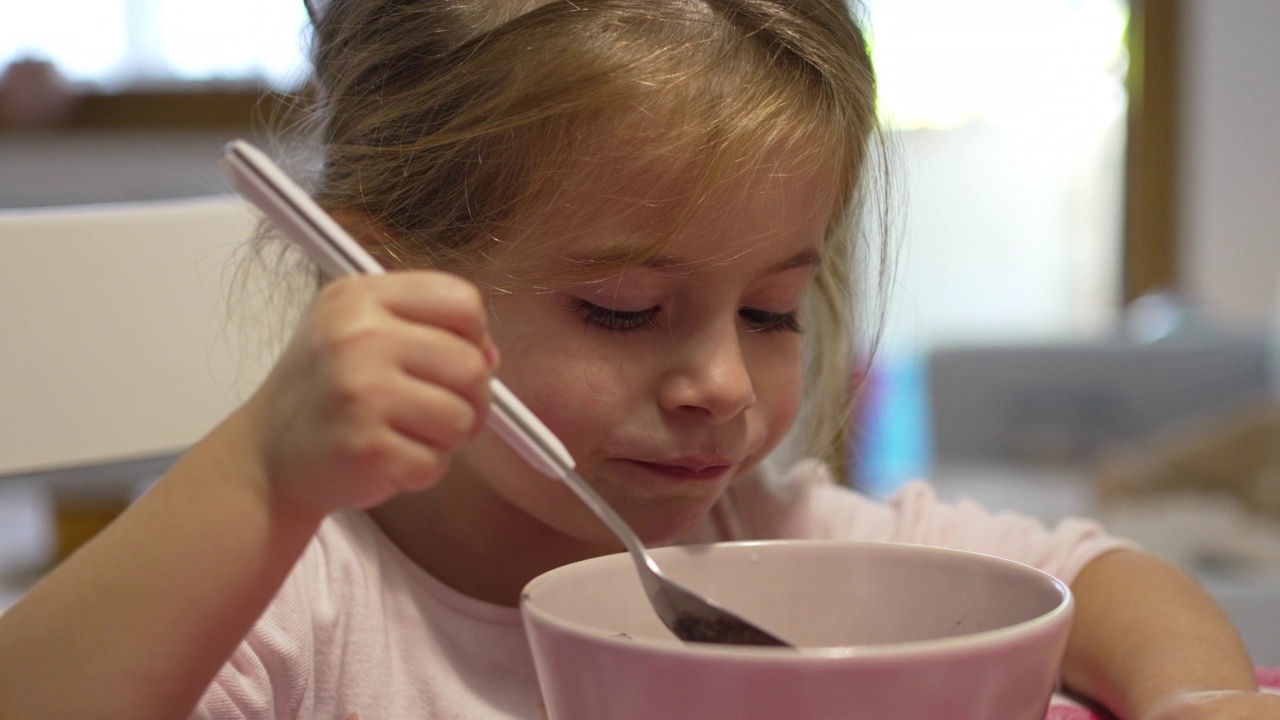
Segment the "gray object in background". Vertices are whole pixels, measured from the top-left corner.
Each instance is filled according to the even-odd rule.
[[[926,362],[934,460],[936,464],[982,462],[1070,463],[1088,461],[1110,446],[1140,438],[1171,425],[1229,409],[1269,394],[1268,347],[1266,337],[1185,335],[1145,344],[1124,340],[1094,344],[950,348],[933,351]]]

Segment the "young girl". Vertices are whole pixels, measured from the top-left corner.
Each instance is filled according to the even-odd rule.
[[[407,718],[535,718],[541,715],[537,684],[516,605],[523,584],[552,567],[621,549],[611,535],[565,487],[534,472],[484,428],[488,378],[495,373],[564,440],[584,475],[650,544],[772,537],[872,539],[943,544],[995,553],[1034,564],[1071,582],[1079,610],[1062,672],[1067,686],[1134,720],[1279,717],[1280,699],[1258,693],[1249,659],[1231,626],[1202,590],[1183,574],[1077,520],[1050,530],[1030,520],[941,503],[921,484],[880,505],[832,481],[843,454],[849,403],[849,279],[860,256],[852,231],[875,170],[875,85],[864,41],[842,0],[334,0],[313,10],[315,87],[321,159],[316,197],[384,263],[402,272],[333,281],[320,291],[261,389],[196,446],[127,513],[0,618],[0,716],[7,718]],[[787,464],[778,447],[798,447],[802,461]]]

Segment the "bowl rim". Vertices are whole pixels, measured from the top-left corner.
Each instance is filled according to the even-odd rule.
[[[542,622],[581,639],[603,645],[621,645],[642,653],[669,654],[676,648],[681,655],[731,657],[743,662],[776,661],[782,657],[793,658],[792,662],[866,658],[883,660],[890,657],[906,660],[922,655],[934,656],[971,653],[988,647],[1047,632],[1060,623],[1069,624],[1075,609],[1074,595],[1067,584],[1051,574],[1021,562],[977,551],[908,542],[794,538],[699,543],[651,548],[661,562],[661,554],[705,551],[715,548],[743,549],[795,545],[892,547],[894,552],[924,553],[973,556],[991,564],[1013,566],[1040,576],[1061,595],[1061,599],[1053,608],[1039,615],[1011,625],[952,637],[870,645],[801,647],[797,649],[773,647],[684,643],[674,636],[667,638],[633,637],[607,633],[591,626],[557,616],[536,605],[532,596],[539,586],[552,581],[551,575],[570,567],[608,562],[631,561],[624,551],[568,563],[535,577],[521,590],[519,606],[527,633],[531,633],[531,616],[537,616]]]

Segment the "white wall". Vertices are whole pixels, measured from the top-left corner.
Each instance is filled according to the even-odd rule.
[[[1275,0],[1188,0],[1183,19],[1184,37],[1183,158],[1180,217],[1184,258],[1181,281],[1189,299],[1230,324],[1254,326],[1272,322],[1280,283],[1280,42],[1280,3]]]

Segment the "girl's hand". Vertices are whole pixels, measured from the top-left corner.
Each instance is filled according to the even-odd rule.
[[[459,277],[431,270],[341,278],[325,287],[262,386],[239,412],[247,413],[258,444],[256,450],[273,499],[325,514],[340,509],[375,505],[402,491],[428,488],[443,476],[451,456],[480,428],[489,403],[488,382],[498,356],[487,333],[485,308],[477,288]]]
[[[1143,716],[1140,720],[1270,720],[1280,717],[1280,695],[1257,692],[1235,691],[1198,691],[1175,695],[1157,704],[1153,711]]]

